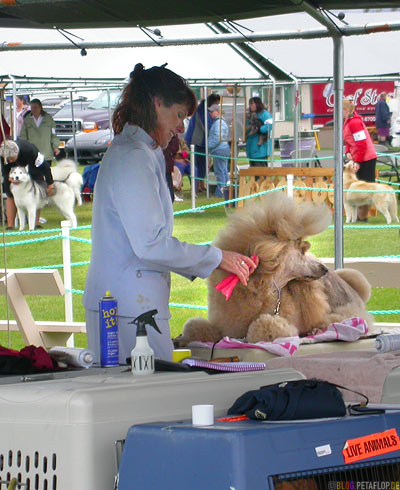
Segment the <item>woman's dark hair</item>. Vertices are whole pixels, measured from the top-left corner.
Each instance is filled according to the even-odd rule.
[[[210,107],[215,104],[219,104],[220,102],[220,95],[215,93],[211,93],[207,98],[207,107]]]
[[[253,97],[249,99],[249,103],[254,102],[256,106],[256,113],[263,112],[261,111],[265,110],[265,107],[260,97]]]
[[[157,127],[157,119],[154,104],[153,97],[159,97],[166,107],[170,107],[174,104],[181,104],[187,106],[189,117],[193,114],[197,106],[197,101],[194,93],[183,78],[163,66],[159,67],[155,66],[146,70],[140,62],[130,74],[130,80],[123,90],[120,101],[113,114],[113,127],[115,135],[120,133],[126,123],[138,125],[148,133],[153,132]]]
[[[39,106],[41,110],[41,114],[43,114],[46,112],[43,109],[42,102],[38,99],[32,99],[30,102],[31,106],[33,104],[35,104]]]

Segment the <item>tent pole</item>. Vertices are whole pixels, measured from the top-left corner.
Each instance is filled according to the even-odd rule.
[[[344,58],[343,37],[333,37],[333,44],[334,48],[333,52],[334,58],[333,74],[334,102],[334,170],[334,230],[335,248],[334,252],[335,264],[335,269],[339,268],[343,268],[343,171],[343,104],[344,82]]]
[[[274,159],[275,137],[275,127],[276,121],[275,123],[276,103],[276,79],[270,75],[270,77],[272,81],[272,98],[271,109],[272,123],[271,136],[270,134],[271,143],[270,141],[271,147],[270,164],[271,168],[274,168]]]
[[[17,134],[17,127],[16,106],[16,83],[15,79],[12,75],[8,74],[9,77],[12,81],[12,130],[13,140],[17,140],[18,135]]]
[[[300,101],[299,86],[297,78],[292,75],[294,82],[294,125],[293,127],[294,137],[295,159],[296,161],[294,166],[299,167],[301,162],[298,161],[299,157],[299,117]]]
[[[73,93],[71,89],[70,94],[71,111],[72,127],[73,138],[74,154],[74,159],[77,165],[78,165],[77,149],[76,134],[76,124],[74,115],[73,98]]]

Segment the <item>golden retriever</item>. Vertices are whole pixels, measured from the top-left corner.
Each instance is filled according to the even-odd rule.
[[[345,192],[343,198],[346,217],[346,223],[357,222],[357,208],[360,206],[373,204],[379,212],[383,214],[386,219],[387,224],[391,224],[392,220],[399,222],[397,214],[397,201],[395,193],[385,191],[394,191],[389,185],[378,183],[362,181],[357,178],[356,173],[358,167],[353,162],[349,162],[344,166],[343,181],[343,189],[353,191],[383,191],[381,192]]]
[[[362,274],[352,269],[329,271],[322,263],[307,252],[311,245],[304,237],[318,234],[327,228],[332,219],[331,212],[326,206],[318,206],[309,202],[298,204],[281,192],[276,192],[257,202],[237,211],[231,216],[225,229],[220,231],[214,243],[219,248],[259,257],[259,266],[250,277],[247,287],[238,284],[228,301],[215,287],[228,274],[217,268],[208,279],[208,318],[191,318],[185,323],[182,335],[175,340],[175,346],[184,346],[193,341],[215,342],[226,336],[233,338],[247,338],[247,342],[270,341],[280,337],[305,336],[323,331],[333,322],[338,322],[351,317],[361,317],[371,326],[374,319],[366,312],[365,304],[370,297],[371,287]]]

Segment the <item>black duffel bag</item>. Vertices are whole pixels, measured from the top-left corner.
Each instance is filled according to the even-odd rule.
[[[341,393],[336,385],[326,381],[315,379],[303,379],[299,380],[284,382],[262,387],[258,390],[249,391],[240,396],[228,411],[228,415],[244,414],[251,419],[260,420],[295,420],[334,417],[341,417],[346,415],[346,407]]]

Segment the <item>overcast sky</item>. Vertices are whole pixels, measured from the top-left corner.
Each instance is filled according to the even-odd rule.
[[[32,76],[111,77],[126,77],[137,62],[141,62],[147,67],[168,62],[169,68],[188,78],[213,77],[253,77],[258,75],[247,63],[227,46],[221,45],[209,45],[207,46],[191,46],[89,50],[86,57],[81,56],[79,50],[47,51],[0,52],[0,73]],[[383,33],[345,38],[345,75],[361,75],[400,72],[400,31],[389,33]],[[299,76],[332,75],[332,41],[328,39],[313,40],[281,41],[255,43],[254,47],[287,71]],[[322,27],[306,14],[287,15],[239,21],[243,25],[251,28],[256,32],[273,32],[301,30]],[[0,29],[0,42],[25,42],[62,43],[67,41],[54,30],[10,29]],[[138,29],[100,29],[71,31],[88,41],[105,41],[149,39]],[[363,13],[348,12],[345,19],[350,24],[363,25],[367,23],[386,22],[400,22],[400,8],[394,12],[388,11],[367,14]],[[211,31],[203,25],[159,26],[165,38],[185,38],[210,35]]]

